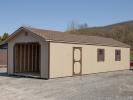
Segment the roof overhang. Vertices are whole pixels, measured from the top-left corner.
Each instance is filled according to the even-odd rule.
[[[21,27],[18,29],[9,36],[4,42],[5,44],[9,42],[15,37],[22,31],[28,32],[36,36],[37,37],[41,38],[43,40],[45,39],[43,38],[40,36],[27,29],[26,27]],[[45,41],[46,41],[47,40],[45,40]]]

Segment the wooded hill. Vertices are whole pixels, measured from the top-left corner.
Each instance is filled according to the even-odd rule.
[[[91,35],[98,36],[109,37],[115,39],[124,43],[126,43],[130,45],[132,50],[133,50],[133,21],[127,21],[129,22],[124,22],[110,25],[101,27],[84,28],[83,28],[69,31],[71,32],[69,33],[78,34],[86,35],[90,35],[93,36]]]

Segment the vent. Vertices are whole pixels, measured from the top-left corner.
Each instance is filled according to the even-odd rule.
[[[25,36],[28,36],[28,32],[25,32]]]

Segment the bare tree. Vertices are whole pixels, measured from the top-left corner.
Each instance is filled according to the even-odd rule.
[[[81,24],[79,24],[74,21],[73,21],[68,25],[67,30],[67,31],[71,31],[74,32],[79,29],[84,29],[88,28],[88,27],[87,23]]]
[[[82,24],[80,24],[79,27],[79,29],[84,29],[88,28],[88,24],[86,23]]]
[[[78,29],[78,24],[75,22],[73,21],[68,25],[67,30],[68,31],[74,31]]]

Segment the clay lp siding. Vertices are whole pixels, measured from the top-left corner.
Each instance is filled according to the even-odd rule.
[[[50,78],[60,77],[71,76],[72,76],[72,60],[73,62],[72,57],[72,47],[71,49],[72,45],[71,44],[57,43],[51,43],[50,41]]]
[[[41,62],[40,60],[41,66],[41,78],[48,78],[48,42],[45,41],[45,40],[35,36],[34,34],[28,34],[28,35],[27,37],[23,31],[18,34],[20,35],[18,35],[8,43],[8,74],[13,74],[14,72],[14,60],[12,59],[14,59],[13,55],[14,57],[13,49],[15,44],[18,43],[29,43],[33,42],[31,43],[36,43],[36,42],[40,44],[41,48]]]
[[[129,64],[130,50],[129,48],[113,47],[104,46],[86,45],[73,44],[61,43],[56,43],[50,42],[50,78],[63,77],[68,76],[72,76],[73,74],[72,75],[73,69],[72,71],[73,65],[72,67],[73,61],[73,55],[72,53],[73,47],[82,47],[82,74],[88,74],[93,73],[104,72],[120,70],[129,69]],[[97,49],[105,49],[105,61],[101,62],[97,62]],[[115,49],[120,49],[121,51],[121,61],[115,61]]]

